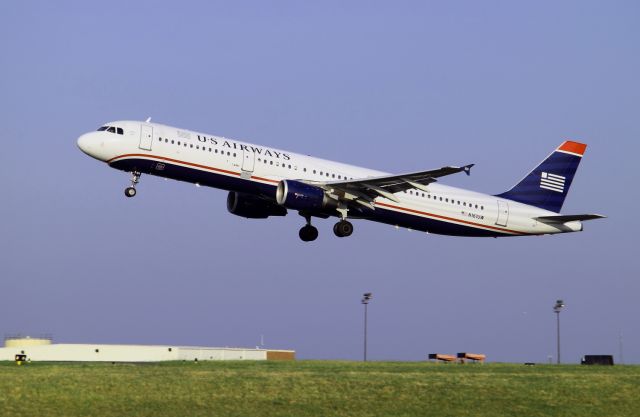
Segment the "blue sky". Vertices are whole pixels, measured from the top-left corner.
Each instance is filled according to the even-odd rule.
[[[362,292],[371,291],[369,357],[375,359],[422,360],[431,352],[478,351],[495,361],[544,361],[555,352],[554,300],[563,297],[563,360],[576,363],[583,354],[619,354],[619,335],[623,333],[624,362],[640,363],[638,256],[637,168],[640,98],[640,7],[633,1],[491,2],[123,2],[8,2],[0,4],[0,118],[3,127],[0,172],[3,188],[0,209],[0,333],[52,333],[58,342],[153,343],[225,346],[255,346],[263,334],[266,347],[297,349],[300,358],[362,358]],[[585,232],[553,237],[476,239],[435,236],[357,220],[353,237],[339,240],[331,234],[332,220],[319,221],[320,239],[304,245],[296,235],[304,220],[292,212],[287,218],[248,221],[226,212],[226,192],[143,176],[136,199],[123,197],[128,176],[87,157],[76,148],[76,137],[110,120],[149,118],[155,121],[392,172],[476,163],[472,176],[449,177],[441,182],[494,194],[508,189],[566,138],[590,144],[562,212],[567,213],[602,213],[610,218],[585,224]]]

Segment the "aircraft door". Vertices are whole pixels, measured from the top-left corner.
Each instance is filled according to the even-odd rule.
[[[139,148],[145,150],[152,150],[153,134],[153,127],[149,125],[141,125],[140,137]]]
[[[249,150],[245,147],[243,147],[243,153],[242,170],[243,176],[247,174],[250,176],[254,170],[255,162],[255,153]]]
[[[505,201],[497,200],[498,206],[498,213],[496,223],[496,225],[506,227],[507,225],[509,214],[509,207],[507,202]]]

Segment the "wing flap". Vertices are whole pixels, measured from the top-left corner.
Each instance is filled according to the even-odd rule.
[[[427,186],[431,183],[437,181],[437,178],[461,172],[469,173],[474,164],[470,164],[462,167],[448,166],[433,170],[413,172],[404,174],[365,178],[354,180],[331,182],[325,184],[326,186],[347,191],[351,189],[362,191],[373,199],[378,196],[382,196],[390,199],[387,193],[393,194],[411,189],[419,189],[423,191],[428,192]]]

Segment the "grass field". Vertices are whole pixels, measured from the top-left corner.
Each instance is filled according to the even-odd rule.
[[[262,417],[275,416],[475,416],[605,416],[640,416],[640,366],[603,367],[572,365],[541,365],[531,366],[503,364],[467,365],[385,362],[296,361],[292,362],[185,362],[150,364],[76,364],[32,363],[19,367],[12,363],[0,362],[0,416],[258,416]]]

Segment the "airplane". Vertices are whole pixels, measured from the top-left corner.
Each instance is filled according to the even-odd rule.
[[[246,218],[257,219],[286,215],[289,210],[298,212],[307,222],[298,232],[301,240],[307,242],[314,241],[318,236],[318,229],[312,225],[312,218],[338,217],[332,231],[338,238],[352,235],[354,228],[349,219],[363,219],[434,234],[476,237],[492,237],[545,235],[583,231],[583,221],[606,217],[596,214],[559,214],[587,145],[566,140],[510,190],[496,195],[485,194],[438,184],[441,177],[463,172],[469,175],[473,164],[398,174],[391,174],[290,152],[151,122],[147,121],[116,121],[108,123],[78,138],[77,145],[83,152],[115,169],[131,173],[131,185],[124,190],[127,197],[135,197],[142,173],[229,191],[226,207],[230,213]]]

